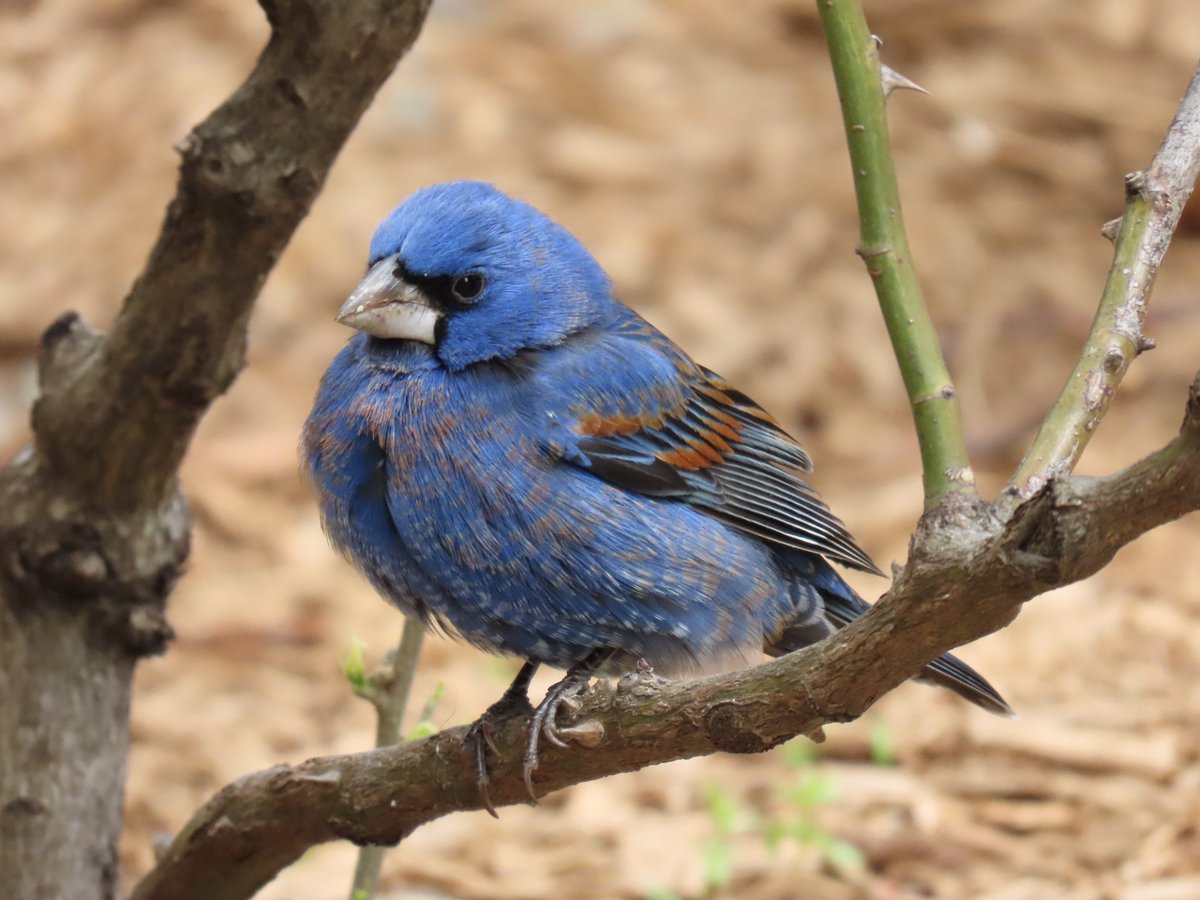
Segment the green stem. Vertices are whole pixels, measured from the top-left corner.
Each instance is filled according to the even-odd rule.
[[[1033,442],[1011,479],[1020,497],[1036,493],[1050,478],[1070,474],[1104,414],[1131,361],[1141,351],[1138,342],[1140,324],[1133,330],[1118,327],[1118,316],[1133,277],[1136,249],[1147,228],[1151,202],[1137,191],[1131,193],[1119,227],[1120,234],[1106,284],[1088,339],[1077,363],[1055,403],[1045,417]]]
[[[1046,416],[1030,448],[1009,483],[1009,495],[1018,501],[1036,493],[1048,480],[1071,473],[1096,427],[1100,423],[1129,365],[1140,352],[1154,345],[1142,335],[1149,295],[1159,267],[1200,170],[1200,70],[1198,66],[1166,136],[1148,170],[1126,176],[1126,207],[1115,234],[1114,258],[1085,349],[1055,403]]]
[[[911,406],[922,458],[926,509],[951,492],[974,493],[974,480],[964,440],[958,400],[917,280],[904,227],[886,120],[886,102],[876,41],[870,34],[860,3],[855,0],[818,0],[818,8],[834,71],[849,148],[861,224],[861,239],[858,250],[871,276]]]
[[[377,713],[375,746],[379,748],[399,744],[401,727],[411,690],[425,630],[420,620],[410,617],[406,619],[399,645],[392,657],[390,668],[373,674],[370,689],[362,694],[375,706]],[[360,849],[352,883],[351,900],[370,900],[376,893],[383,860],[388,848],[381,846],[364,846]]]

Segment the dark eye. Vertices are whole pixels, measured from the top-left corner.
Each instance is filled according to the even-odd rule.
[[[468,302],[475,300],[482,292],[486,284],[485,277],[477,273],[471,273],[458,277],[453,283],[451,289],[456,298],[461,301]]]

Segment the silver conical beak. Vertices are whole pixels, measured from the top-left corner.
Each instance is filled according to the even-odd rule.
[[[374,265],[345,302],[336,316],[336,322],[379,338],[415,340],[431,344],[435,343],[435,329],[440,316],[420,289],[398,276],[398,258],[394,255],[380,260]]]

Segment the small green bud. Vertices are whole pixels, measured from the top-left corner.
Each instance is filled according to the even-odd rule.
[[[351,637],[350,646],[342,660],[341,669],[355,693],[361,694],[367,688],[367,681],[365,657],[366,642],[357,637]]]

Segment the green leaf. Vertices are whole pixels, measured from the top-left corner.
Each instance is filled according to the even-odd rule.
[[[768,819],[761,824],[760,828],[760,832],[769,851],[773,854],[777,853],[780,845],[788,833],[788,828],[784,823],[776,819]]]
[[[732,877],[733,847],[726,839],[711,840],[705,845],[704,862],[704,882],[708,891],[722,887],[729,883]]]
[[[799,843],[807,845],[822,847],[828,840],[830,836],[823,829],[810,819],[802,819],[791,824],[789,831],[794,839]]]
[[[443,696],[445,688],[444,683],[439,681],[435,685],[430,696],[422,708],[418,722],[407,736],[407,740],[417,740],[432,735],[440,730],[433,720],[434,714]]]
[[[866,866],[866,859],[862,850],[853,844],[829,835],[827,840],[822,848],[823,855],[835,866],[842,869],[855,870],[863,870]]]
[[[365,653],[367,646],[366,642],[357,637],[352,637],[349,648],[343,658],[341,665],[342,672],[356,693],[360,693],[367,688],[367,678],[365,664]]]
[[[415,725],[406,736],[406,741],[414,741],[419,740],[437,733],[440,729],[431,721],[427,720],[423,720]]]
[[[827,775],[814,771],[806,773],[795,785],[786,788],[781,791],[781,796],[785,801],[802,810],[809,810],[828,803],[836,799],[838,791],[835,781]]]
[[[869,750],[872,761],[876,766],[887,767],[894,766],[897,760],[894,736],[890,723],[883,719],[876,719],[871,726]]]

